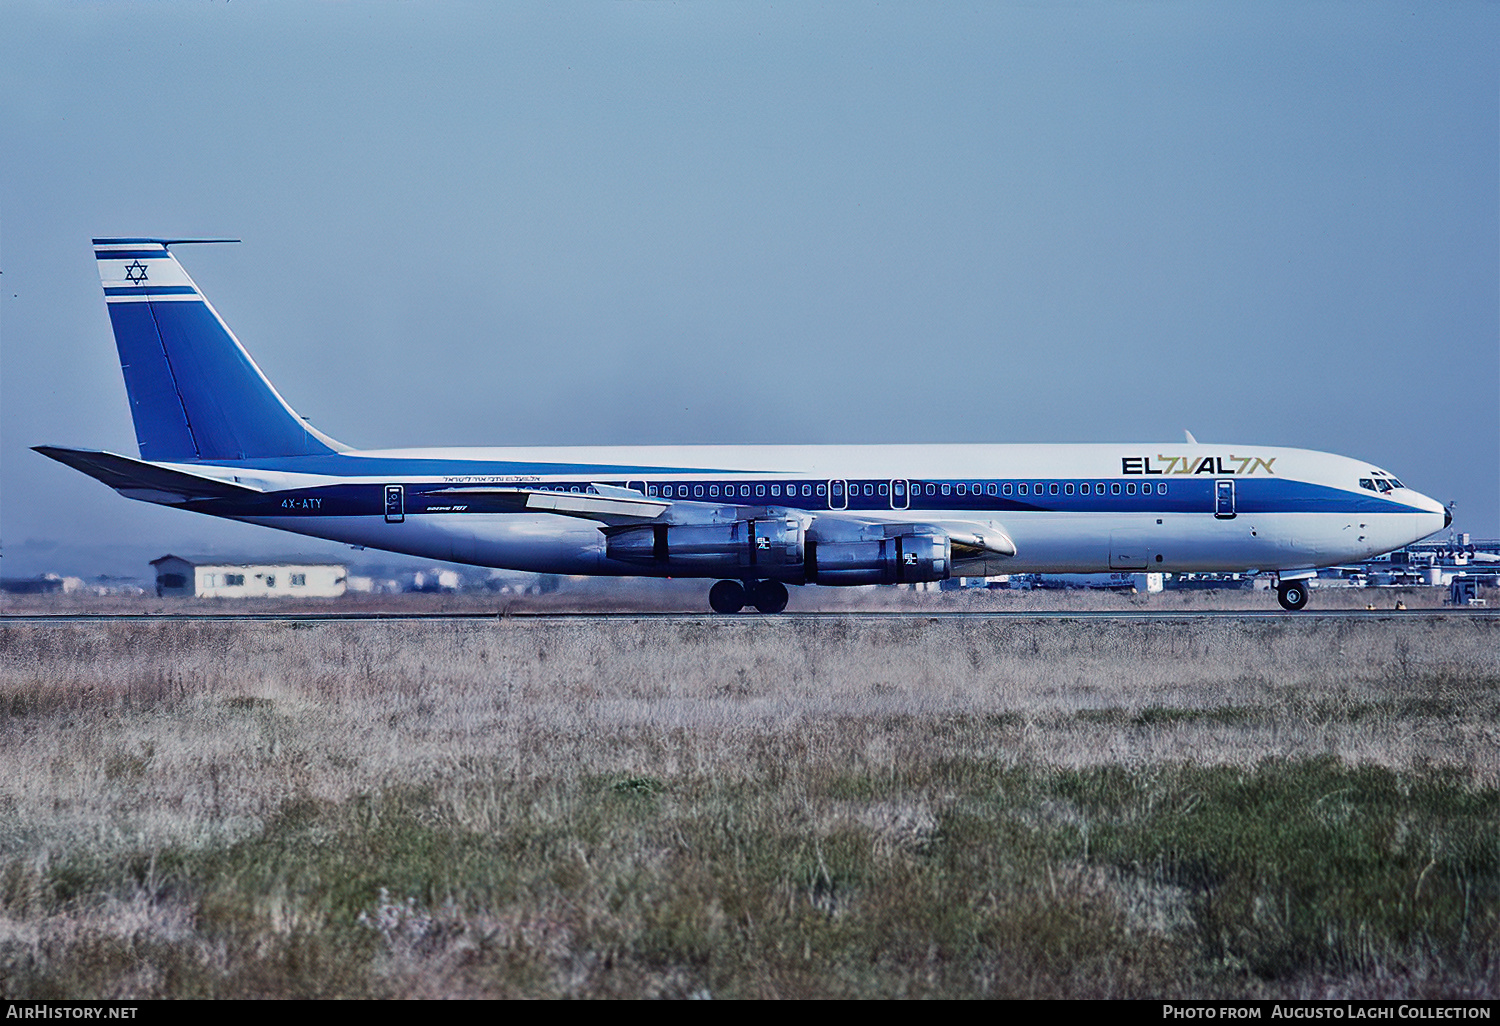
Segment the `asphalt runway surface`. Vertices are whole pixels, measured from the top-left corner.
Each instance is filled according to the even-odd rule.
[[[1372,610],[1354,609],[1292,612],[1280,610],[1208,610],[1192,612],[1139,610],[1083,611],[1078,610],[974,612],[958,611],[790,612],[770,615],[751,613],[724,615],[694,612],[571,612],[514,610],[437,612],[178,613],[92,614],[88,613],[0,614],[0,623],[28,624],[141,621],[160,622],[276,622],[451,621],[521,620],[532,621],[666,621],[736,623],[821,620],[912,621],[972,620],[978,621],[1077,620],[1176,622],[1285,620],[1300,623],[1357,620],[1430,620],[1460,617],[1491,620],[1500,616],[1500,608],[1455,607],[1438,609]]]

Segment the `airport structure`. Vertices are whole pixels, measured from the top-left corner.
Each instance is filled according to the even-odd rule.
[[[93,242],[136,431],[139,456],[41,445],[36,450],[136,499],[305,535],[432,559],[544,574],[717,579],[708,597],[715,612],[783,611],[791,587],[914,584],[1010,574],[1257,574],[1273,579],[1281,606],[1301,610],[1320,569],[1359,562],[1417,541],[1451,526],[1451,512],[1385,470],[1362,460],[1302,449],[1197,442],[1070,445],[637,446],[355,450],[314,429],[275,390],[169,249],[185,240],[110,238]]]
[[[183,557],[169,554],[151,562],[156,571],[156,594],[160,597],[248,598],[271,597],[340,597],[346,592],[347,576],[345,564],[292,557],[272,559],[215,556]]]

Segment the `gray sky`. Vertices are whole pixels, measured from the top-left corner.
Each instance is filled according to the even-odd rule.
[[[1500,5],[1481,3],[732,4],[728,3],[0,3],[0,571],[145,572],[144,560],[168,551],[288,549],[284,535],[134,503],[27,449],[42,442],[136,451],[89,240],[93,235],[239,236],[243,246],[183,248],[180,258],[292,405],[348,445],[975,441],[1174,441],[1186,426],[1204,441],[1292,445],[1364,457],[1456,508],[1459,529],[1500,537]]]

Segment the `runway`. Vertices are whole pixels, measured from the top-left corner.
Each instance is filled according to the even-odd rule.
[[[0,614],[0,624],[42,624],[136,622],[275,622],[294,623],[402,621],[479,621],[512,620],[576,623],[594,621],[604,623],[664,621],[690,623],[732,624],[823,621],[868,622],[970,621],[981,622],[1070,621],[1189,623],[1208,621],[1244,622],[1269,620],[1309,626],[1321,622],[1438,621],[1454,619],[1493,620],[1500,616],[1500,608],[1455,608],[1396,610],[1340,610],[1290,612],[1277,609],[1180,611],[1128,610],[984,611],[908,611],[790,612],[772,615],[749,613],[728,615],[688,612],[629,612],[496,610],[492,611],[418,612],[150,613],[96,614],[92,613]]]

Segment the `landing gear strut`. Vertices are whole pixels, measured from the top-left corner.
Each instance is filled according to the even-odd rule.
[[[774,614],[782,612],[788,603],[788,591],[781,582],[772,580],[742,583],[726,579],[713,585],[709,594],[710,605],[715,612],[721,614],[736,614],[748,603],[754,605],[761,613]]]
[[[1306,580],[1278,582],[1276,590],[1279,603],[1285,610],[1296,611],[1303,609],[1308,602],[1309,592]]]

